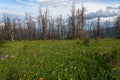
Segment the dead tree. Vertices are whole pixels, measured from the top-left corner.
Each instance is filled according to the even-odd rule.
[[[41,8],[39,6],[39,14],[37,18],[38,26],[39,27],[38,30],[39,28],[38,35],[38,39],[42,39],[42,33],[43,35],[42,26],[42,16],[43,16]]]
[[[5,36],[4,31],[4,27],[5,25],[2,21],[0,24],[0,40],[4,40],[4,34]]]
[[[96,28],[97,26],[97,32],[96,37],[99,38],[100,36],[100,17],[97,18],[97,23]]]
[[[60,20],[58,16],[56,20],[57,26],[56,24],[57,28],[57,39],[60,39]]]
[[[85,20],[85,13],[84,2],[82,2],[82,8],[80,14],[80,21],[81,25],[80,32],[81,33],[80,37],[83,38],[84,38],[83,34],[84,36],[84,32]]]
[[[61,31],[60,35],[61,33],[60,38],[63,39],[64,32],[63,34],[64,31],[63,28],[64,30],[63,26],[63,22],[62,15],[60,15],[60,21],[59,19],[60,23],[60,31]]]
[[[43,14],[40,8],[39,10],[38,22],[40,23],[38,23],[42,28],[42,39],[45,40],[47,39],[47,30],[49,18],[48,12],[47,8],[46,10]]]
[[[59,18],[58,16],[56,23],[57,21],[57,31],[58,31],[57,35],[58,39],[63,39],[64,37],[64,19],[63,21],[62,16],[61,14]]]
[[[85,38],[92,38],[92,28],[94,24],[93,23],[95,22],[91,21],[93,22],[88,22],[87,27],[88,25],[87,29],[87,33],[85,34]]]
[[[46,17],[44,14],[42,17],[42,23],[43,33],[43,37],[42,35],[43,40],[46,40],[47,38],[47,33],[46,35],[47,31],[47,28]]]
[[[19,20],[18,19],[16,26],[17,26],[16,35],[16,39],[21,40],[26,39],[26,34],[25,36],[26,32],[26,28],[23,28],[26,26],[21,24],[25,23],[23,22]]]
[[[115,24],[117,31],[116,29],[117,33],[116,31],[118,37],[119,35],[120,37],[120,14],[116,19]]]
[[[55,35],[54,31],[55,33],[54,28],[54,20],[51,16],[51,19],[49,21],[49,25],[48,36],[49,34],[48,38],[51,39],[55,39]]]
[[[35,39],[35,33],[36,31],[35,32],[36,28],[36,24],[35,26],[36,23],[32,20],[32,16],[28,14],[26,14],[26,21],[28,32],[28,39],[32,40]]]
[[[54,26],[54,19],[51,20],[52,32],[52,39],[55,39],[55,35]]]
[[[71,33],[71,38],[74,39],[76,38],[76,30],[75,17],[75,2],[72,7],[71,13],[72,15],[70,18],[70,19],[69,23],[71,28],[70,27],[71,31],[70,29]]]
[[[4,34],[7,36],[5,36],[7,40],[15,41],[14,40],[15,35],[15,31],[16,25],[17,17],[13,16],[14,15],[4,14],[3,18],[4,26]]]
[[[79,8],[76,12],[75,7],[75,2],[72,7],[71,14],[72,14],[70,18],[69,16],[69,22],[70,28],[69,29],[71,30],[69,30],[71,34],[71,37],[72,39],[83,38],[84,33],[85,19],[85,9],[83,3],[82,4],[82,9],[80,10]],[[69,34],[69,36],[70,36],[70,35]]]
[[[78,16],[76,16],[77,18],[77,24],[76,31],[76,35],[77,39],[80,38],[80,33],[81,21],[81,17],[80,13],[81,15],[80,10],[79,8],[76,15]]]

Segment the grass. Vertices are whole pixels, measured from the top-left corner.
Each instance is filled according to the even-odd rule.
[[[18,41],[12,42],[8,41],[0,42],[0,80],[120,80],[120,40],[118,39],[110,39],[94,40],[90,40],[86,39],[88,40],[64,40],[56,41],[58,40],[42,41]]]

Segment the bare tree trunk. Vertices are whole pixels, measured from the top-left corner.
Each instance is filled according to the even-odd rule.
[[[3,21],[5,25],[3,26],[5,27],[4,30],[5,31],[4,34],[6,35],[6,39],[9,40],[14,41],[14,39],[15,31],[14,33],[16,25],[17,17],[7,14],[4,14],[3,19],[5,21]]]
[[[117,36],[120,36],[120,14],[116,19],[115,25],[117,30],[116,29]]]
[[[72,15],[71,20],[72,32],[72,39],[75,39],[76,37],[76,31],[75,18],[75,2],[72,7],[72,12],[71,10]]]
[[[81,38],[85,37],[82,35],[84,35],[83,31],[85,23],[85,16],[84,18],[85,14],[84,2],[82,2],[82,6],[81,15],[81,28],[82,26],[81,31],[82,31],[81,34],[82,32]]]
[[[100,36],[100,17],[98,17],[97,22],[97,38],[101,37]]]

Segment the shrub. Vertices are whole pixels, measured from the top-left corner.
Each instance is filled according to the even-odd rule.
[[[100,39],[99,41],[99,38],[95,38],[95,43],[99,43]]]
[[[86,39],[84,39],[83,44],[85,45],[89,45],[90,41],[88,38]]]
[[[120,35],[115,38],[120,39]]]

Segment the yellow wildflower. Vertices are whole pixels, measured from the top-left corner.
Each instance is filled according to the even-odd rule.
[[[113,68],[111,69],[114,71],[117,69]]]
[[[26,77],[26,74],[24,74],[24,77]]]
[[[105,70],[102,71],[105,73]]]
[[[60,67],[63,67],[64,65],[65,64],[61,64]]]
[[[87,70],[83,69],[83,73],[84,72]]]
[[[30,80],[29,77],[28,80]]]
[[[44,80],[43,76],[42,78],[41,76],[40,80]]]
[[[18,79],[21,80],[22,80],[22,78]]]

